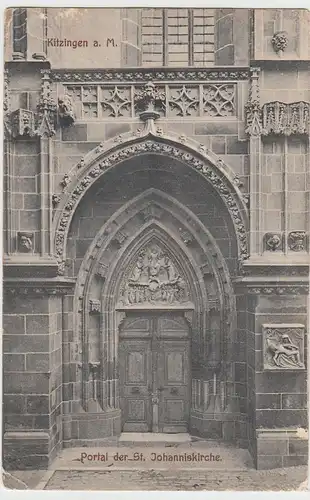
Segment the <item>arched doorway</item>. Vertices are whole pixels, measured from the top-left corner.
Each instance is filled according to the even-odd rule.
[[[151,188],[126,203],[104,224],[92,242],[80,266],[74,302],[77,308],[76,331],[81,332],[82,368],[80,372],[81,402],[86,414],[96,413],[114,419],[117,430],[144,432],[190,432],[201,435],[214,419],[229,406],[229,395],[225,392],[231,376],[228,345],[235,318],[233,293],[228,269],[219,247],[209,231],[189,209],[174,198],[159,190]],[[214,398],[220,399],[221,408],[215,407]],[[205,412],[210,407],[212,413]]]

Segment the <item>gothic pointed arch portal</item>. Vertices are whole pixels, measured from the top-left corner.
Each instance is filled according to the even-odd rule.
[[[80,334],[79,343],[82,347],[80,378],[78,385],[81,389],[81,404],[85,411],[114,412],[125,430],[160,430],[170,432],[192,428],[199,419],[197,415],[212,404],[211,387],[216,387],[222,410],[227,411],[228,400],[226,389],[231,374],[229,350],[230,337],[235,325],[235,309],[233,292],[226,263],[214,239],[197,217],[186,207],[169,195],[154,189],[149,189],[126,204],[114,214],[98,233],[85,256],[78,275],[75,297],[77,323],[76,330]],[[151,375],[159,358],[165,380],[160,382]],[[173,422],[167,420],[167,414],[172,415]],[[124,365],[128,368],[124,374]]]
[[[133,134],[127,133],[101,144],[89,153],[64,177],[62,184],[64,189],[54,214],[53,225],[55,254],[58,262],[60,276],[65,273],[66,245],[70,225],[78,206],[88,190],[109,171],[121,163],[138,156],[149,154],[156,156],[161,156],[181,162],[199,174],[217,193],[227,210],[232,222],[235,231],[239,262],[241,263],[248,258],[248,246],[247,242],[248,224],[248,211],[245,199],[238,186],[237,179],[232,170],[221,158],[193,139],[170,132],[166,134],[159,128],[146,128]]]

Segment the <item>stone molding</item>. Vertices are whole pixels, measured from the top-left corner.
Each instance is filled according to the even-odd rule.
[[[298,276],[294,275],[285,275],[283,270],[283,275],[279,276],[274,275],[270,276],[266,271],[266,275],[254,276],[252,275],[234,279],[235,286],[238,291],[252,295],[307,295],[309,292],[309,276],[304,274]]]
[[[5,278],[3,283],[4,285],[4,292],[12,296],[48,296],[65,295],[72,291],[75,285],[75,280],[63,279],[56,278],[54,279],[39,278],[35,279],[15,278]]]
[[[263,350],[264,370],[275,370],[279,371],[294,370],[300,370],[305,368],[304,361],[304,343],[305,325],[297,323],[283,323],[279,324],[262,324],[263,342]]]
[[[122,161],[147,153],[161,154],[181,161],[199,172],[215,189],[221,198],[232,218],[237,237],[239,260],[241,262],[248,258],[247,231],[248,226],[247,209],[242,193],[239,188],[234,182],[234,175],[230,168],[220,159],[202,145],[184,136],[180,138],[175,134],[165,135],[161,133],[159,137],[153,124],[153,120],[148,120],[146,127],[135,136],[130,133],[123,134],[123,143],[117,143],[110,141],[97,147],[85,156],[83,168],[74,167],[66,176],[66,182],[61,182],[64,188],[54,220],[55,248],[56,257],[59,264],[59,274],[64,274],[65,250],[67,235],[71,220],[76,209],[82,198],[91,185],[108,170]]]
[[[51,79],[56,82],[83,82],[87,83],[96,82],[146,82],[151,81],[155,82],[176,81],[214,81],[218,80],[229,81],[248,80],[249,76],[249,72],[248,68],[237,68],[229,69],[226,67],[214,67],[210,68],[199,68],[181,69],[165,68],[161,69],[139,68],[138,70],[124,69],[94,70],[51,70]]]

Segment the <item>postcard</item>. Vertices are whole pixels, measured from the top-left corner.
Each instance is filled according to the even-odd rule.
[[[20,7],[6,9],[4,35],[3,274],[3,485],[10,489],[73,490],[258,491],[307,489],[308,440],[307,383],[310,224],[309,203],[310,16],[306,9],[174,8],[129,7],[124,8]]]

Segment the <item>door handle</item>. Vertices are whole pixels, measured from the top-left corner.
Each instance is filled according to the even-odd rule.
[[[139,394],[140,392],[140,388],[138,387],[134,387],[131,389],[131,393],[134,394]]]

